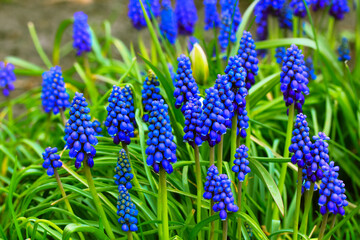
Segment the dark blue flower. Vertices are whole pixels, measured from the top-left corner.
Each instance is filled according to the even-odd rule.
[[[146,78],[143,84],[143,88],[141,92],[142,94],[142,102],[144,109],[145,114],[143,115],[143,119],[146,123],[149,119],[149,115],[145,112],[149,112],[152,108],[152,102],[158,100],[162,99],[161,95],[160,94],[160,90],[159,86],[160,84],[157,77],[152,70],[149,70]]]
[[[278,17],[279,24],[280,28],[285,29],[293,30],[293,12],[289,5],[287,4],[285,4],[283,8],[280,10],[280,14]]]
[[[291,0],[290,5],[290,6],[294,11],[294,15],[298,17],[304,18],[307,14],[306,9],[306,7],[303,1],[304,0]],[[312,0],[306,0],[306,3],[309,8],[311,6]]]
[[[148,3],[149,1],[152,13],[155,17],[155,18],[159,16],[160,16],[161,12],[161,6],[159,0],[147,0]]]
[[[74,14],[73,35],[73,46],[77,51],[77,55],[79,56],[84,52],[90,52],[92,48],[92,41],[90,32],[90,28],[87,21],[88,17],[85,13],[81,12],[77,12]]]
[[[76,158],[75,163],[75,168],[80,168],[82,163],[85,158],[89,167],[93,167],[94,163],[93,158],[95,157],[96,151],[94,147],[98,142],[97,138],[95,136],[95,132],[92,126],[91,118],[90,114],[90,109],[87,107],[88,105],[85,98],[82,93],[75,93],[75,96],[72,101],[69,113],[70,113],[70,117],[67,122],[65,126],[65,135],[64,140],[66,141],[66,145],[69,150],[69,154],[70,158]]]
[[[146,142],[148,146],[146,150],[147,158],[147,164],[152,167],[157,174],[162,166],[169,175],[173,172],[173,168],[171,164],[177,162],[176,151],[176,145],[174,142],[174,137],[172,133],[172,128],[170,122],[170,118],[168,114],[168,105],[164,103],[164,99],[159,101],[153,101],[152,105],[152,109],[150,112],[149,124],[150,123],[147,142]]]
[[[341,44],[337,49],[339,57],[338,58],[339,61],[349,61],[351,59],[350,52],[349,43],[347,38],[343,37],[342,40]]]
[[[284,58],[286,55],[286,48],[284,47],[280,47],[276,48],[276,54],[275,52],[276,61],[279,65],[280,64],[282,63]]]
[[[98,120],[94,120],[92,123],[92,128],[93,128],[95,132],[95,136],[100,136],[102,131],[101,124]]]
[[[119,153],[119,158],[118,156],[117,164],[115,168],[115,177],[114,175],[115,181],[115,185],[116,183],[119,187],[119,191],[120,190],[120,186],[123,185],[128,189],[131,189],[132,187],[131,180],[133,179],[133,175],[131,172],[132,169],[131,168],[130,162],[124,149],[121,149]]]
[[[344,206],[345,208],[348,204],[345,193],[345,185],[343,181],[338,178],[339,174],[339,167],[334,165],[334,162],[329,162],[331,163],[324,168],[324,176],[321,183],[319,192],[320,196],[318,202],[320,206],[320,213],[323,215],[329,212],[334,214],[340,214],[344,216],[345,212]]]
[[[207,172],[206,183],[205,181],[204,189],[204,193],[203,195],[204,199],[212,199],[214,196],[215,187],[216,183],[216,178],[217,178],[219,173],[217,168],[215,165],[211,165],[213,166],[210,166]]]
[[[221,17],[220,32],[218,37],[220,46],[223,52],[224,51],[225,51],[229,44],[229,40],[234,43],[237,40],[236,35],[237,29],[241,22],[241,15],[240,10],[238,5],[238,1],[230,0],[222,0],[220,1],[221,9]],[[236,3],[236,7],[234,8],[234,7]]]
[[[215,83],[214,88],[218,90],[218,95],[219,93],[220,100],[224,106],[223,113],[223,115],[225,119],[225,125],[227,128],[231,128],[231,118],[233,117],[235,109],[234,104],[235,98],[235,94],[232,90],[232,84],[229,80],[228,75],[221,75],[219,74],[217,78]]]
[[[310,57],[308,57],[305,62],[306,70],[306,71],[308,75],[309,79],[316,80],[317,76],[316,76],[313,64],[312,58]]]
[[[232,27],[232,31],[235,35],[240,24],[242,19],[239,7],[239,1],[235,0],[220,0],[221,9],[221,13],[228,11],[231,17]],[[235,8],[235,13],[234,11]]]
[[[196,37],[192,36],[191,35],[188,39],[187,44],[188,51],[189,53],[191,52],[193,48],[196,43],[199,43],[199,41]]]
[[[247,114],[246,105],[239,105],[237,109],[238,114],[237,117],[237,125],[238,133],[242,138],[246,138],[247,135],[246,130],[247,128],[248,130],[249,125],[248,120],[249,122],[249,118]]]
[[[129,0],[128,9],[128,16],[131,20],[134,27],[139,30],[142,28],[147,26],[143,12],[139,0]],[[143,5],[150,20],[152,19],[152,16],[150,11],[152,11],[152,14],[156,17],[160,15],[160,7],[159,0],[142,0]]]
[[[131,231],[137,231],[138,229],[137,225],[138,221],[137,219],[138,211],[135,205],[132,201],[127,189],[124,185],[119,185],[119,194],[117,202],[117,215],[121,217],[117,221],[121,224],[121,228],[124,232]]]
[[[233,194],[231,190],[231,182],[227,175],[225,174],[220,174],[216,179],[213,201],[216,203],[213,206],[214,213],[215,212],[220,212],[220,220],[225,221],[227,217],[227,211],[232,212],[236,212],[239,210],[238,206],[234,203],[234,199]]]
[[[127,109],[128,113],[128,117],[129,117],[132,124],[136,127],[135,115],[134,102],[133,94],[131,89],[129,85],[127,85],[122,88],[121,89],[121,94],[124,100],[125,104],[125,108]]]
[[[291,104],[295,104],[295,107],[301,114],[302,110],[302,106],[305,101],[304,95],[309,95],[309,89],[307,86],[308,82],[308,75],[305,70],[306,68],[304,61],[304,57],[301,50],[297,46],[293,44],[291,47],[287,49],[286,55],[283,60],[282,71],[280,75],[281,90],[284,96],[284,99],[286,106],[290,106]]]
[[[10,63],[5,64],[4,62],[0,62],[0,89],[2,89],[3,94],[5,97],[9,96],[10,92],[11,91],[15,89],[13,82],[15,82],[16,78],[15,74],[14,73],[14,65]]]
[[[313,1],[312,4],[312,9],[313,11],[317,11],[323,9],[327,7],[331,4],[331,0],[311,0]]]
[[[42,154],[44,160],[43,165],[42,163],[43,168],[47,169],[47,173],[49,177],[50,176],[54,175],[54,172],[56,168],[60,168],[62,166],[62,162],[60,161],[60,157],[57,153],[56,155],[57,149],[56,147],[53,148],[49,147],[48,146]]]
[[[123,97],[122,90],[117,86],[115,84],[108,100],[109,104],[107,110],[108,115],[105,122],[105,126],[107,127],[108,132],[110,136],[114,137],[113,142],[118,145],[121,141],[128,145],[131,141],[130,137],[134,137],[134,127],[130,117],[130,109],[127,105],[128,103],[124,96]]]
[[[202,113],[202,109],[200,100],[195,98],[191,98],[184,106],[185,106],[184,113],[185,121],[184,132],[185,134],[183,138],[185,142],[187,142],[194,147],[194,144],[198,145],[198,146],[202,144],[201,133],[201,128],[200,128],[202,124],[200,118]]]
[[[199,98],[199,90],[194,78],[193,78],[190,59],[184,55],[183,54],[177,59],[178,61],[178,66],[175,85],[174,96],[176,98],[175,105],[176,108],[179,108],[192,98]],[[182,113],[183,111],[183,107],[182,107]]]
[[[171,5],[171,1],[169,0],[164,0],[162,1],[161,20],[160,27],[160,31],[163,37],[168,40],[171,44],[175,44],[178,32],[177,23],[176,17]]]
[[[65,85],[60,66],[56,66],[49,69],[50,70],[43,73],[42,76],[43,81],[42,86],[42,92],[41,97],[42,101],[42,105],[45,112],[48,113],[52,111],[55,115],[64,110],[70,106],[68,93],[66,91]]]
[[[219,15],[217,11],[217,0],[205,0],[203,1],[204,7],[205,15],[204,19],[205,23],[204,29],[207,30],[211,29],[215,27],[215,28],[219,27],[220,23],[220,19]]]
[[[184,35],[191,35],[193,34],[195,25],[198,19],[196,5],[195,7],[194,0],[185,0],[181,1],[177,0],[176,3],[175,9],[175,13],[177,17],[177,22],[178,30],[179,34]]]
[[[248,166],[249,162],[247,158],[248,158],[248,148],[244,145],[240,145],[236,150],[234,164],[233,168],[232,166],[232,171],[238,174],[237,175],[237,176],[240,182],[243,182],[245,178],[245,177],[251,170]]]
[[[348,5],[347,0],[333,0],[331,6],[329,10],[329,15],[333,16],[336,20],[341,20],[345,17],[343,16],[350,11],[350,9]]]

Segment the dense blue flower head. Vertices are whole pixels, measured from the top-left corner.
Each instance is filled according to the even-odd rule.
[[[171,44],[175,44],[178,32],[177,23],[176,17],[171,5],[171,1],[169,0],[163,0],[162,3],[162,8],[160,18],[161,16],[160,31],[161,33],[164,38],[168,40]]]
[[[139,30],[142,28],[147,26],[143,12],[139,0],[129,0],[128,9],[128,16],[131,20],[134,27]],[[142,0],[143,5],[150,20],[152,19],[151,11],[154,16],[157,17],[160,15],[160,7],[159,0]]]
[[[120,190],[120,186],[123,185],[128,189],[132,189],[132,185],[130,181],[133,179],[133,175],[131,172],[132,169],[131,168],[130,162],[127,155],[125,150],[123,149],[121,149],[119,153],[119,158],[118,156],[117,164],[114,170],[115,172],[114,179],[115,177],[115,185],[116,183],[119,187],[119,191]]]
[[[74,13],[73,36],[73,47],[77,50],[77,54],[78,56],[82,54],[84,52],[90,52],[92,48],[92,41],[90,32],[90,28],[87,21],[88,17],[85,13],[81,12],[78,12]]]
[[[350,11],[350,9],[348,5],[347,0],[333,0],[331,6],[329,10],[329,15],[333,16],[336,20],[341,20],[345,17],[343,16]]]
[[[117,202],[117,214],[120,218],[119,217],[118,221],[121,225],[121,229],[125,232],[129,231],[137,231],[138,229],[137,225],[138,221],[137,219],[138,211],[135,205],[132,201],[127,189],[124,185],[119,185],[119,194]]]
[[[304,18],[307,14],[306,9],[306,7],[303,1],[304,0],[291,0],[290,5],[290,6],[294,11],[294,15],[298,17]],[[306,4],[307,4],[309,8],[313,0],[306,0]]]
[[[97,136],[101,135],[102,130],[101,125],[101,124],[98,120],[94,120],[92,123],[92,128],[93,128],[95,132],[95,136]]]
[[[14,65],[10,63],[5,64],[4,62],[0,62],[0,89],[2,89],[3,95],[6,97],[11,93],[9,92],[15,89],[13,83],[16,79],[16,77],[14,73]]]
[[[219,27],[220,23],[220,19],[219,15],[217,11],[217,0],[205,0],[203,1],[205,14],[204,22],[205,20],[205,25],[204,29],[207,30],[211,29],[215,27],[215,28]]]
[[[248,158],[248,153],[247,153],[249,149],[244,145],[240,145],[236,150],[234,164],[233,168],[232,166],[232,171],[238,174],[237,175],[237,176],[240,182],[243,182],[245,178],[245,177],[251,170],[248,166],[249,162],[247,158]]]
[[[231,26],[231,18],[230,11],[225,11],[221,13],[221,21],[219,34],[218,38],[221,49],[224,52],[227,48],[229,44],[229,36],[231,42],[236,42],[236,34],[232,31]]]
[[[199,41],[196,37],[192,36],[190,36],[187,41],[187,46],[189,54],[191,52],[193,48],[196,43],[199,43]]]
[[[277,46],[275,55],[276,59],[276,61],[279,65],[280,64],[282,63],[284,58],[286,55],[286,48],[284,47],[278,47]]]
[[[108,100],[109,104],[107,107],[107,111],[108,115],[105,121],[105,125],[110,136],[112,136],[115,144],[120,144],[118,143],[123,142],[128,145],[131,141],[130,137],[134,137],[134,127],[131,121],[129,109],[125,98],[122,94],[122,90],[117,86],[115,84]]]
[[[194,144],[198,145],[198,146],[202,144],[201,133],[201,126],[202,124],[200,119],[202,112],[202,108],[200,100],[195,98],[193,98],[186,102],[184,112],[185,121],[184,132],[185,134],[183,138],[185,142],[187,142],[194,147]]]
[[[49,147],[48,146],[42,154],[44,160],[43,165],[42,163],[43,168],[47,169],[47,173],[49,177],[50,176],[54,175],[54,171],[56,168],[60,168],[62,166],[62,162],[60,161],[60,157],[57,153],[56,155],[57,149],[56,147],[53,148]]]
[[[302,106],[305,101],[304,95],[309,95],[309,89],[307,86],[308,82],[308,75],[305,70],[306,68],[303,55],[301,50],[297,46],[293,44],[290,48],[287,49],[286,55],[283,59],[282,71],[280,75],[281,90],[284,96],[284,99],[286,106],[290,106],[291,104],[295,104],[295,107],[301,114],[302,110]]]
[[[178,61],[178,66],[175,85],[174,96],[176,98],[175,107],[179,108],[192,98],[199,98],[199,90],[194,78],[193,78],[190,59],[184,55],[183,54],[177,59]],[[183,106],[182,108],[182,112],[183,112],[184,108]]]
[[[48,113],[52,111],[55,115],[59,113],[61,109],[63,111],[70,106],[69,99],[69,95],[66,91],[65,85],[60,66],[50,67],[50,70],[43,73],[42,76],[43,81],[42,86],[42,92],[41,97],[42,101],[42,105],[45,112]]]
[[[225,119],[225,125],[227,128],[231,128],[231,118],[233,117],[235,109],[234,104],[235,98],[235,94],[232,90],[232,84],[229,80],[228,75],[221,75],[219,74],[217,78],[215,83],[214,88],[218,90],[218,95],[219,93],[220,100],[224,106],[223,111],[223,115]]]
[[[254,41],[250,32],[244,31],[242,37],[240,41],[240,46],[238,51],[238,55],[240,58],[241,63],[247,74],[246,75],[246,89],[247,87],[248,91],[255,82],[255,77],[258,73],[258,63],[257,54],[255,49],[256,47]]]
[[[239,1],[235,0],[220,0],[221,9],[221,13],[228,11],[229,11],[230,17],[232,20],[232,34],[236,34],[238,28],[240,24],[242,19],[239,7]],[[234,11],[235,8],[235,13]]]
[[[306,71],[308,75],[309,79],[314,80],[316,80],[317,76],[316,77],[315,70],[313,64],[312,58],[310,57],[308,57],[305,62],[306,70]]]
[[[134,127],[135,126],[136,126],[135,116],[134,101],[133,94],[130,86],[128,85],[127,85],[122,88],[121,89],[121,93],[122,97],[124,100],[125,104],[125,108],[127,109],[130,120]]]
[[[217,168],[215,165],[211,165],[213,166],[210,166],[207,172],[206,181],[204,187],[204,193],[203,195],[204,199],[211,199],[214,197],[214,193],[216,182],[216,178],[217,178],[219,173]]]
[[[82,163],[85,158],[89,167],[93,167],[94,163],[93,158],[95,157],[96,151],[94,147],[98,142],[97,138],[95,136],[95,132],[92,126],[91,118],[90,114],[90,109],[87,107],[88,105],[85,98],[82,93],[75,93],[70,109],[70,117],[67,122],[65,126],[65,135],[64,139],[66,143],[67,148],[70,149],[69,154],[70,158],[76,158],[75,163],[75,168],[80,168]]]
[[[246,102],[244,100],[244,104],[238,106],[237,111],[238,112],[237,119],[237,125],[238,133],[242,138],[246,138],[247,135],[246,130],[249,126],[249,118],[247,114],[246,106]]]
[[[146,78],[143,84],[142,95],[142,103],[144,107],[144,112],[149,112],[152,108],[152,102],[161,99],[160,90],[159,86],[160,84],[157,77],[152,70],[149,70]],[[143,119],[146,123],[147,122],[149,118],[149,114],[144,114]]]
[[[285,4],[283,8],[280,10],[280,14],[278,17],[279,24],[280,28],[285,29],[293,30],[293,12],[289,5],[287,4]]]
[[[313,11],[317,11],[325,8],[331,4],[331,0],[311,0],[313,1],[312,4],[312,9]]]
[[[299,169],[300,168],[305,168],[306,164],[306,163],[310,158],[311,160],[311,154],[310,152],[312,144],[309,135],[309,131],[310,129],[306,120],[307,116],[302,113],[298,114],[295,122],[294,129],[292,133],[291,144],[289,147],[289,152],[294,154],[291,159],[292,164],[298,164]]]
[[[321,183],[319,192],[320,196],[318,202],[320,206],[320,213],[323,215],[329,212],[334,214],[338,214],[344,215],[345,211],[344,206],[345,208],[348,204],[345,193],[345,185],[343,181],[338,178],[339,174],[339,167],[334,165],[334,162],[329,162],[331,163],[324,168],[324,176]]]
[[[338,52],[339,57],[338,58],[339,61],[349,61],[351,59],[350,52],[349,43],[347,38],[343,37],[342,40],[341,44],[337,50]]]
[[[185,0],[181,1],[177,0],[176,3],[175,9],[175,13],[177,17],[177,22],[178,30],[179,34],[184,35],[191,35],[193,34],[195,25],[198,19],[196,5],[195,7],[194,0]]]
[[[212,87],[205,90],[206,94],[206,97],[203,102],[203,113],[200,118],[202,124],[201,129],[202,141],[208,141],[210,147],[216,146],[215,144],[219,143],[221,139],[221,135],[225,134],[226,130],[225,121],[226,117],[224,117],[224,110],[223,112],[224,106],[220,99],[218,90]]]
[[[220,212],[220,220],[225,221],[227,217],[227,211],[232,212],[236,212],[239,210],[238,206],[234,203],[234,199],[233,194],[231,190],[231,182],[227,175],[225,174],[220,174],[216,179],[213,201],[216,203],[213,206],[214,213],[215,212]]]
[[[160,16],[161,10],[161,6],[159,0],[147,0],[148,3],[149,1],[152,13],[155,17],[155,18],[159,16]]]
[[[169,175],[173,172],[173,168],[171,164],[177,162],[176,151],[176,145],[174,142],[174,137],[172,133],[172,128],[170,124],[170,118],[168,114],[168,105],[164,103],[164,99],[159,101],[153,101],[149,121],[150,125],[148,128],[149,130],[147,142],[146,142],[148,146],[146,150],[147,158],[147,164],[152,167],[157,174],[162,166]]]

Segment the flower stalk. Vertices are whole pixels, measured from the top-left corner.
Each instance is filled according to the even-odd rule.
[[[163,240],[167,240],[169,239],[169,235],[168,216],[168,211],[167,198],[166,179],[166,173],[165,169],[161,168],[160,171],[160,176],[159,183],[161,191],[161,196],[162,214],[161,212],[162,218],[162,226],[163,224],[162,231],[163,231],[162,234]]]
[[[242,196],[242,182],[239,181],[237,186],[238,190],[237,202],[239,209],[240,213],[241,212]],[[238,228],[237,226],[238,234],[238,240],[241,240],[242,236],[241,230],[242,222],[240,217],[237,218],[237,222]]]
[[[202,191],[203,188],[201,174],[201,169],[199,157],[199,148],[195,143],[194,145],[195,163],[196,178],[197,186],[197,204],[196,202],[197,208],[196,212],[197,218],[197,223],[200,223],[201,221],[201,209]],[[201,231],[200,230],[198,237],[200,239],[202,239]]]
[[[312,206],[312,198],[313,196],[315,183],[312,182],[310,186],[310,189],[307,194],[305,202],[304,214],[302,219],[303,219],[301,224],[300,231],[300,232],[305,234],[306,236],[308,221],[308,220],[311,204]]]
[[[232,119],[231,134],[231,150],[230,157],[231,155],[230,164],[231,169],[234,164],[236,150],[237,140],[237,112],[236,110]]]
[[[296,197],[296,204],[294,218],[294,235],[293,240],[297,240],[298,238],[298,227],[300,211],[301,196],[302,182],[302,173],[301,168],[298,168],[297,188]]]
[[[320,232],[318,238],[318,240],[322,240],[322,239],[324,235],[327,223],[328,217],[328,211],[324,216],[323,218],[321,227]]]
[[[222,175],[222,167],[223,151],[223,134],[221,137],[221,140],[217,146],[217,167],[220,175],[221,173]]]

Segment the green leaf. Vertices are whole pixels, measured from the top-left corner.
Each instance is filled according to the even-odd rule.
[[[66,240],[70,239],[71,235],[76,232],[85,232],[92,233],[92,234],[96,239],[100,239],[107,240],[109,239],[105,233],[97,228],[93,227],[87,225],[79,224],[72,223],[72,224],[67,225],[64,230],[62,240]]]
[[[81,67],[79,63],[76,62],[74,65],[75,68],[77,72],[81,78],[84,82],[86,86],[90,97],[94,105],[98,104],[97,103],[98,95],[98,91],[97,91],[94,83],[92,79],[89,79],[82,67]]]
[[[73,23],[73,19],[64,19],[60,24],[57,30],[54,41],[53,50],[53,64],[55,65],[59,65],[60,59],[60,48],[62,37],[66,29]]]
[[[43,61],[47,68],[51,68],[52,66],[52,65],[49,59],[43,49],[38,38],[34,24],[31,22],[28,23],[28,28],[32,39],[35,47],[39,55]]]
[[[293,233],[293,229],[281,229],[283,230],[279,230],[275,232],[273,232],[270,236],[269,234],[269,238],[276,236],[283,233]],[[304,234],[299,232],[298,235],[299,235],[305,239],[308,240],[310,240],[310,238]]]

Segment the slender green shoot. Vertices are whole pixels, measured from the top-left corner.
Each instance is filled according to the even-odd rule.
[[[301,197],[302,181],[302,173],[301,168],[298,168],[297,188],[296,197],[296,203],[294,219],[294,233],[293,240],[297,240],[298,238],[298,229],[300,210]]]

